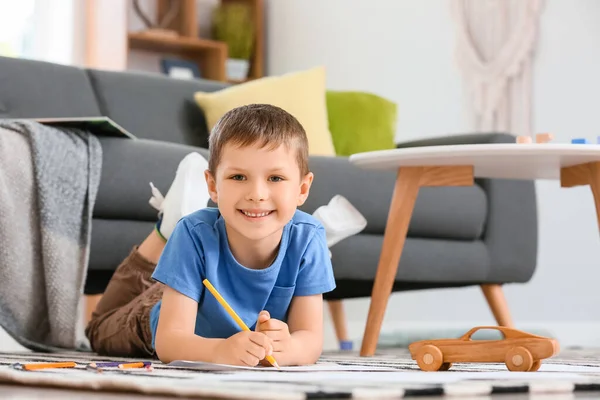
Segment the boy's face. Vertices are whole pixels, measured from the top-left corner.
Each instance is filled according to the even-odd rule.
[[[312,172],[302,178],[296,157],[296,149],[280,146],[274,150],[260,148],[257,144],[245,147],[239,147],[227,144],[223,148],[215,176],[206,170],[206,178],[211,198],[218,206],[231,234],[255,241],[270,237],[281,232],[283,227],[291,220],[298,206],[302,205],[308,196],[313,177]]]

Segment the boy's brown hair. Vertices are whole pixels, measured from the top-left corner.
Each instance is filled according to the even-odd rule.
[[[251,104],[232,109],[222,116],[212,130],[209,136],[209,171],[214,175],[219,164],[224,146],[229,143],[242,147],[248,146],[258,143],[262,147],[267,147],[274,150],[282,144],[291,149],[295,148],[297,152],[297,161],[302,177],[309,172],[308,163],[308,140],[305,130],[296,118],[281,108],[267,104]]]

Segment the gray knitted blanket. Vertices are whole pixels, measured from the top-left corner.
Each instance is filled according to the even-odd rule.
[[[102,152],[98,138],[84,131],[72,128],[49,127],[30,121],[0,120],[0,325],[18,342],[28,348],[39,351],[82,350],[90,349],[81,324],[83,287],[88,264],[92,214],[101,172]]]

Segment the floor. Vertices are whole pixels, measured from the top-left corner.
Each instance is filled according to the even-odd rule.
[[[1,326],[0,329],[0,351],[11,352],[24,350],[24,348],[20,345],[9,335],[6,332]]]
[[[86,392],[71,390],[62,390],[46,388],[34,388],[4,385],[0,385],[0,398],[4,399],[19,400],[42,398],[46,400],[62,399],[66,400],[75,399],[80,399],[84,393],[85,398],[91,400],[101,399],[116,400],[126,399],[141,400],[156,400],[173,399],[170,397],[156,396],[136,395],[128,393],[119,393],[109,394],[105,392],[100,393]],[[501,395],[501,394],[485,397],[477,397],[477,400],[539,400],[543,398],[543,400],[584,400],[599,399],[600,393],[588,393],[590,394],[546,395],[530,396],[526,394],[520,395]],[[419,397],[418,400],[439,400],[441,397]],[[176,399],[186,399],[181,396]]]
[[[98,399],[121,400],[119,399],[150,400],[156,400],[171,399],[172,397],[133,394],[134,393],[109,393],[105,392],[97,393],[86,391],[70,390],[12,385],[0,384],[0,398],[5,399],[19,400],[30,399],[42,399],[46,400],[61,399],[80,399],[85,393],[85,398],[91,400]],[[477,400],[524,400],[528,399],[533,400],[562,400],[571,399],[575,400],[600,399],[600,393],[576,393],[578,394],[544,395],[534,395],[530,396],[526,394],[518,395],[505,395],[499,394],[483,397],[477,397]],[[15,341],[0,327],[0,351],[16,351],[24,348]],[[419,400],[426,400],[441,399],[441,397],[419,397]],[[332,337],[328,347],[334,347],[335,345]]]

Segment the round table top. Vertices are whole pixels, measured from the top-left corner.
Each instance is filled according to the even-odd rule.
[[[349,157],[349,161],[355,165],[370,169],[395,169],[405,166],[449,166],[470,165],[474,166],[474,176],[481,178],[518,179],[530,180],[537,179],[560,179],[560,167],[567,167],[584,163],[600,161],[600,145],[588,144],[560,144],[556,143],[532,144],[502,143],[504,144],[481,144],[428,146],[385,150],[353,154]]]

